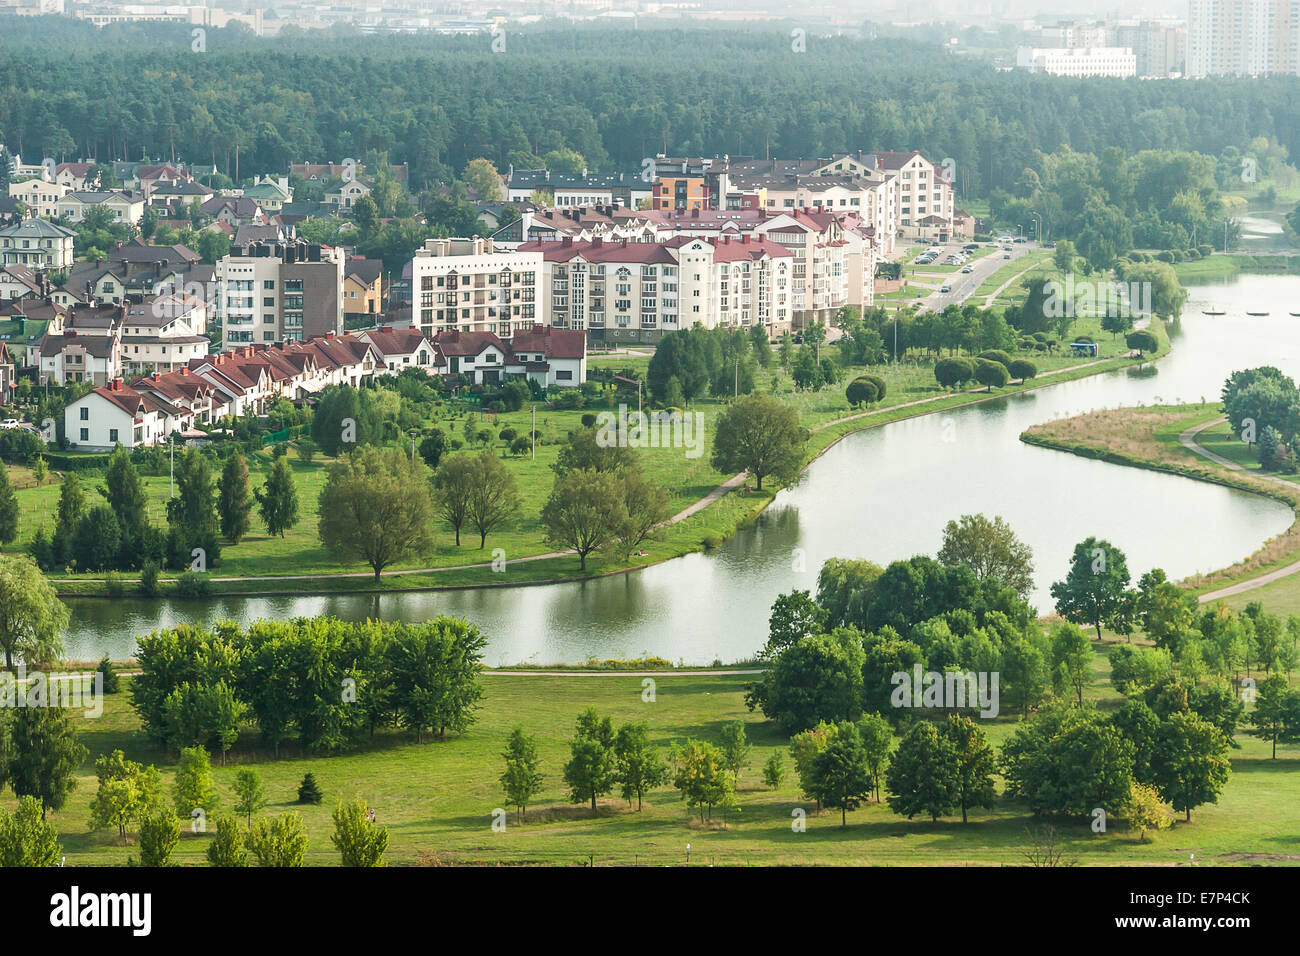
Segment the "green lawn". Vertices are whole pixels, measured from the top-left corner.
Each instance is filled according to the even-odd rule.
[[[213,767],[222,806],[234,805],[232,784],[238,768],[252,765],[261,776],[271,802],[262,815],[301,811],[309,832],[308,864],[337,865],[339,856],[330,843],[331,812],[338,800],[361,797],[376,807],[378,822],[390,828],[389,863],[402,865],[435,863],[676,864],[685,862],[685,845],[690,842],[692,865],[857,864],[906,865],[1019,864],[1029,840],[1025,830],[1041,824],[1014,802],[971,814],[971,821],[903,819],[883,805],[870,804],[850,814],[843,830],[837,812],[818,813],[790,778],[776,791],[763,788],[759,771],[772,751],[785,751],[785,738],[743,704],[744,676],[656,676],[656,703],[642,703],[642,677],[569,677],[503,673],[484,676],[486,697],[477,722],[464,736],[419,744],[392,730],[359,751],[329,758],[286,755],[276,761],[257,749],[255,731],[250,727],[225,766]],[[647,721],[657,746],[694,736],[718,742],[723,724],[740,717],[754,746],[749,767],[741,775],[737,809],[702,825],[670,787],[651,793],[640,814],[614,795],[601,801],[598,815],[567,801],[561,774],[574,719],[588,705],[624,721]],[[1233,775],[1219,804],[1194,810],[1193,820],[1141,843],[1116,820],[1105,835],[1092,834],[1087,821],[1056,821],[1067,855],[1086,865],[1176,865],[1193,853],[1204,863],[1247,863],[1257,855],[1290,861],[1300,859],[1295,812],[1300,800],[1300,752],[1284,746],[1273,763],[1264,743],[1240,736],[1241,749],[1233,752]],[[77,718],[81,739],[91,750],[67,807],[51,815],[71,864],[121,865],[138,848],[122,845],[114,832],[88,833],[89,803],[95,791],[93,756],[121,747],[131,759],[158,764],[169,791],[175,760],[147,743],[123,694],[112,697],[99,721]],[[525,822],[494,833],[491,816],[504,802],[498,786],[503,742],[512,727],[521,725],[537,736],[545,785]],[[175,860],[182,865],[201,865],[208,838],[185,830]],[[326,796],[320,806],[296,805],[296,787],[307,770],[314,773]],[[1107,661],[1098,655],[1090,694],[1110,708],[1119,698],[1106,682]],[[980,724],[997,745],[1014,732],[1015,718],[1004,716]],[[795,833],[790,825],[795,809],[807,811],[807,832]]]

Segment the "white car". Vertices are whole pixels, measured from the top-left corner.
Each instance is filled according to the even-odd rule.
[[[9,418],[9,419],[0,420],[0,428],[9,429],[19,428],[21,426],[21,422],[16,419]]]
[[[968,274],[973,272],[973,266],[967,265],[960,270],[962,274]]]

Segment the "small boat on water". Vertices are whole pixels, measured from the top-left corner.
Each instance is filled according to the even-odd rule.
[[[1293,312],[1289,312],[1289,315],[1297,317],[1300,317],[1300,312],[1291,311]]]
[[[1205,309],[1202,314],[1206,315],[1215,316],[1222,315],[1226,314],[1224,310]]]
[[[1249,316],[1254,316],[1259,317],[1264,316],[1268,316],[1270,313],[1266,311],[1248,311],[1245,313]]]

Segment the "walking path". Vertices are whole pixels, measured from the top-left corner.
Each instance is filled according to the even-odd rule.
[[[1188,450],[1229,470],[1241,473],[1282,485],[1300,492],[1300,484],[1274,476],[1252,472],[1241,465],[1202,447],[1196,440],[1198,433],[1227,421],[1224,416],[1183,430],[1178,436],[1179,443]],[[1300,560],[1266,574],[1200,595],[1199,603],[1207,603],[1253,590],[1300,572]]]

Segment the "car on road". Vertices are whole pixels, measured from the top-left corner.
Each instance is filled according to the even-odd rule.
[[[1012,258],[1011,254],[1009,253],[1004,253],[1003,258],[1004,260],[1008,260]]]
[[[945,284],[941,286],[940,291],[942,293],[947,293],[951,291],[951,285]]]
[[[1016,237],[1013,241],[1016,243],[1026,243],[1027,239],[1024,237]]]
[[[968,274],[973,272],[973,265],[966,265],[959,271],[963,274]]]

